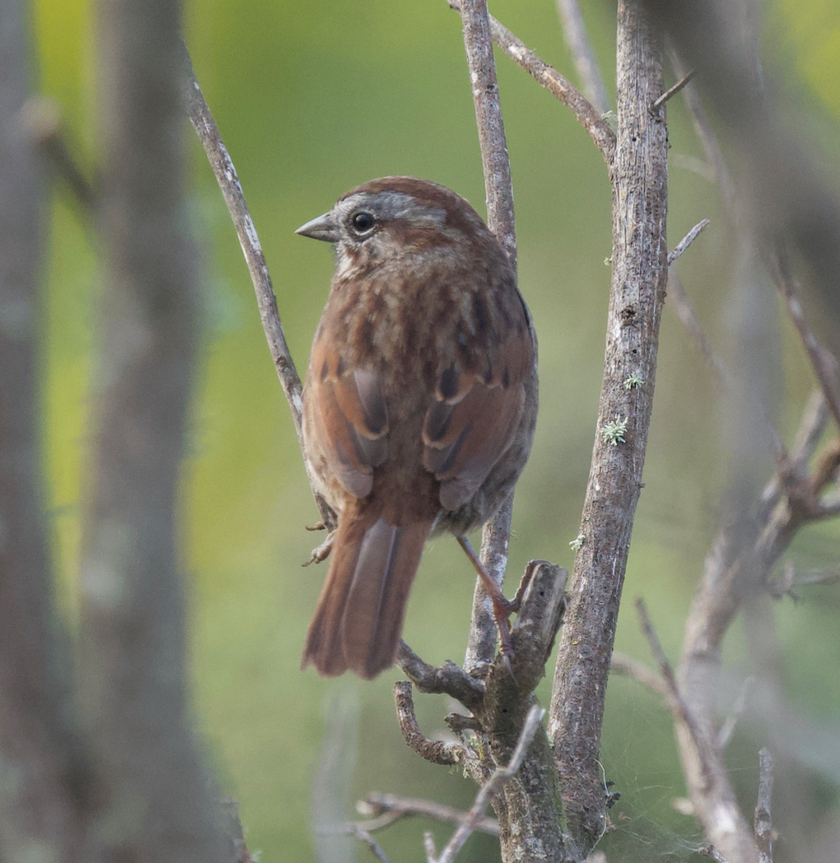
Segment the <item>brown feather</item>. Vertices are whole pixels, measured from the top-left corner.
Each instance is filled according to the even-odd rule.
[[[410,588],[416,574],[424,544],[432,526],[431,521],[398,526],[392,525],[380,518],[370,524],[370,516],[362,513],[359,517],[342,521],[335,539],[330,568],[308,633],[302,661],[302,669],[312,663],[322,675],[335,677],[351,669],[362,678],[370,679],[394,664]]]

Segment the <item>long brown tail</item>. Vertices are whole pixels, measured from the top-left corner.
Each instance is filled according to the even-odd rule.
[[[331,563],[307,637],[302,660],[302,669],[312,663],[323,676],[337,676],[349,669],[369,680],[394,664],[410,588],[418,568],[424,544],[432,526],[431,521],[398,526],[391,525],[381,518],[372,523],[362,517],[346,519],[340,523],[333,546]]]

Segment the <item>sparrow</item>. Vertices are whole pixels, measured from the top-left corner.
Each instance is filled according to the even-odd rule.
[[[306,640],[301,667],[313,665],[322,676],[337,676],[349,670],[368,680],[395,663],[409,594],[427,538],[447,531],[456,536],[482,570],[465,537],[492,516],[511,492],[524,467],[532,445],[538,405],[536,340],[529,311],[518,289],[514,269],[498,241],[467,201],[444,186],[412,177],[386,177],[363,184],[343,195],[330,211],[304,224],[296,233],[334,244],[336,265],[329,296],[315,335],[303,392],[304,453],[316,487],[338,514],[329,569]],[[499,621],[512,610],[495,583],[484,573]]]

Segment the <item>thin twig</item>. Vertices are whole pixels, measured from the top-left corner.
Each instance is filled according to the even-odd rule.
[[[33,97],[25,103],[19,114],[20,121],[26,133],[48,162],[59,178],[64,181],[74,198],[89,216],[96,209],[97,197],[93,181],[86,175],[68,142],[62,119],[60,108],[55,100],[45,97]]]
[[[652,655],[659,666],[661,675],[670,693],[669,703],[676,719],[685,727],[692,740],[703,771],[708,773],[710,769],[710,761],[709,756],[710,744],[705,737],[698,723],[689,710],[680,692],[673,668],[665,653],[642,598],[638,598],[635,603],[636,608],[642,630],[648,642]]]
[[[611,663],[611,673],[615,673],[632,678],[646,687],[669,703],[672,697],[671,691],[662,678],[643,663],[636,659],[627,655],[614,652]]]
[[[777,252],[771,255],[771,272],[777,288],[785,303],[788,314],[795,327],[808,356],[815,374],[835,421],[840,429],[840,385],[837,373],[837,361],[833,354],[820,343],[807,321],[799,296],[798,286],[789,271],[783,255]]]
[[[285,338],[272,282],[258,236],[236,170],[198,83],[187,49],[184,44],[182,71],[183,78],[182,93],[189,118],[201,142],[214,173],[231,216],[255,290],[261,321],[276,370],[290,408],[301,452],[305,453],[302,429],[302,385]],[[313,486],[310,478],[310,485],[323,522],[330,529],[335,528],[336,518],[330,507]]]
[[[687,72],[679,81],[667,90],[652,103],[651,110],[655,111],[683,89],[691,81],[695,74],[695,70],[693,69]]]
[[[557,9],[562,22],[562,27],[566,43],[572,56],[572,60],[583,84],[584,93],[596,109],[603,115],[609,111],[611,106],[599,65],[577,0],[557,0]]]
[[[475,825],[483,817],[485,809],[504,784],[517,773],[545,712],[540,706],[534,705],[530,709],[508,766],[504,768],[498,767],[478,793],[465,821],[458,828],[437,859],[436,863],[451,863],[470,834],[476,830]]]
[[[611,164],[615,148],[616,135],[597,108],[564,76],[544,61],[493,16],[489,16],[493,42],[517,64],[560,101],[564,105],[569,108],[597,146],[607,164]],[[457,0],[448,0],[450,7],[461,10],[461,3]]]
[[[731,738],[737,724],[746,709],[751,691],[755,682],[754,676],[749,676],[744,681],[741,687],[732,709],[720,728],[717,737],[717,746],[721,752],[725,749]]]
[[[412,694],[412,684],[404,681],[394,684],[394,695],[399,725],[405,741],[409,747],[430,762],[443,765],[454,765],[465,761],[464,747],[458,744],[430,740],[422,734],[416,719]]]
[[[371,833],[406,817],[424,817],[447,823],[459,824],[467,820],[469,813],[465,811],[429,800],[390,794],[370,793],[356,805],[360,814],[370,816],[370,820],[355,823]],[[498,821],[490,817],[482,817],[475,825],[475,831],[498,836],[500,831]],[[349,825],[345,825],[344,832],[348,829]]]
[[[419,691],[429,694],[444,693],[454,698],[470,710],[478,708],[483,700],[485,688],[484,682],[472,676],[449,660],[441,667],[432,666],[424,661],[402,640],[398,651],[397,664]]]
[[[697,850],[697,853],[701,856],[707,857],[712,859],[718,863],[728,863],[727,859],[720,853],[714,845],[709,845]]]
[[[759,857],[759,863],[773,863],[772,845],[773,841],[773,828],[771,803],[774,778],[773,761],[772,755],[765,747],[759,750],[759,775],[757,801],[754,818],[755,839]]]
[[[382,848],[373,836],[365,829],[358,825],[353,825],[353,834],[361,841],[365,843],[372,853],[375,858],[382,863],[390,863],[389,859]]]
[[[667,256],[667,263],[669,267],[674,264],[679,257],[686,251],[689,246],[696,238],[710,223],[708,219],[703,219],[691,229]]]
[[[433,835],[429,830],[424,833],[424,848],[426,855],[427,863],[438,863],[436,850]]]
[[[601,114],[568,79],[544,61],[494,18],[491,18],[493,38],[497,45],[521,67],[565,106],[570,109],[578,121],[582,125],[598,148],[607,164],[611,163],[615,148],[616,137],[614,132]]]
[[[683,89],[683,96],[689,111],[695,131],[703,148],[708,165],[710,165],[725,202],[733,219],[737,216],[736,210],[737,204],[734,182],[729,172],[711,122],[704,108],[695,86],[688,86]],[[673,71],[678,79],[684,78],[689,71],[681,59],[676,49],[669,45],[668,54]]]
[[[490,22],[486,0],[463,0],[459,7],[481,151],[487,206],[488,225],[506,251],[515,271],[517,258],[513,196],[510,166],[497,82]],[[483,588],[477,585],[473,603],[468,652],[468,670],[489,666],[494,657],[496,629],[489,598]],[[513,492],[485,526],[482,535],[481,560],[490,575],[501,587],[506,567],[511,524]]]
[[[493,38],[486,0],[461,0],[459,6],[480,144],[486,192],[488,225],[507,253],[515,269],[517,257],[515,225],[511,173],[493,52]]]
[[[676,271],[669,271],[668,287],[669,303],[697,346],[701,354],[711,368],[720,383],[727,383],[730,379],[730,374],[725,364],[706,335],[702,325]]]
[[[716,184],[716,176],[713,167],[704,159],[683,153],[675,153],[669,156],[669,167],[678,168],[695,174],[711,184]]]

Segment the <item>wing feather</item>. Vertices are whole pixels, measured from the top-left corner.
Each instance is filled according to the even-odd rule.
[[[363,498],[371,492],[374,468],[385,462],[388,452],[388,417],[379,374],[371,369],[349,369],[335,350],[322,338],[314,343],[305,397],[308,405],[314,433],[331,473],[352,496]]]

